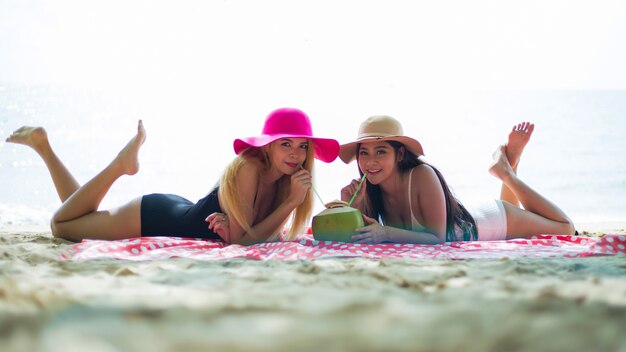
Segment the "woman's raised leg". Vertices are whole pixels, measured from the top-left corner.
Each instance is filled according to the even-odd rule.
[[[500,179],[520,201],[524,209],[519,208],[503,201],[507,219],[507,238],[524,237],[535,234],[562,234],[573,235],[575,232],[574,224],[560,208],[538,193],[518,178],[511,166],[505,153],[505,147],[503,144],[494,154],[494,163],[489,170],[491,174]]]
[[[6,142],[25,145],[31,147],[34,151],[38,153],[45,163],[50,174],[54,185],[61,202],[65,202],[80,186],[73,176],[54,152],[49,142],[45,129],[41,127],[32,127],[24,126],[13,132],[6,140]]]
[[[514,126],[508,137],[508,141],[505,147],[506,155],[514,173],[517,174],[517,169],[522,153],[534,130],[534,125],[526,121]],[[512,192],[503,182],[501,189],[500,199],[508,202],[511,204],[519,207],[520,203],[514,192]]]
[[[53,235],[72,240],[80,240],[84,238],[113,239],[127,238],[140,235],[141,220],[140,216],[141,198],[136,199],[121,207],[105,211],[97,211],[99,204],[115,181],[123,175],[134,175],[139,171],[138,152],[145,139],[146,135],[142,122],[139,120],[136,134],[105,169],[71,195],[54,214],[51,225]]]

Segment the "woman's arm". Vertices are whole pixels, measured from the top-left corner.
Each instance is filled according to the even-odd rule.
[[[429,232],[436,236],[441,242],[445,242],[447,225],[446,221],[447,217],[445,196],[442,185],[433,168],[428,165],[423,164],[414,168],[412,180],[412,196],[413,216],[421,220],[421,224],[425,231]]]
[[[423,229],[423,231],[414,231],[397,228],[390,226],[385,226],[380,224],[372,218],[362,215],[367,225],[366,227],[354,229],[358,234],[352,237],[355,243],[375,244],[384,242],[403,243],[430,244],[439,244],[444,242],[434,234]]]
[[[310,173],[305,170],[300,170],[291,176],[291,180],[290,193],[287,199],[266,217],[251,227],[251,233],[249,233],[234,219],[229,217],[230,237],[230,243],[237,244],[247,245],[264,242],[273,235],[277,233],[296,207],[303,202],[307,192],[310,188],[312,183]],[[259,187],[258,176],[259,171],[256,165],[249,163],[242,166],[238,173],[236,182],[238,189],[246,222],[253,225],[254,217],[254,200]]]

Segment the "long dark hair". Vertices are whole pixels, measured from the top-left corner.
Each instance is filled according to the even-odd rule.
[[[434,170],[441,184],[445,196],[446,214],[446,242],[457,241],[455,230],[457,225],[463,232],[463,240],[468,241],[472,239],[477,241],[478,235],[475,221],[469,212],[453,194],[439,170],[420,159],[417,155],[406,149],[402,143],[394,141],[387,141],[393,148],[396,156],[400,155],[400,150],[403,149],[404,153],[402,158],[398,163],[398,168],[400,172],[404,173],[419,165],[427,165]],[[386,216],[387,211],[384,207],[382,195],[382,191],[379,185],[373,185],[367,181],[366,194],[366,207],[365,211],[368,216],[378,220],[382,219]],[[360,147],[360,143],[357,147],[357,157]],[[362,171],[359,170],[362,176]]]

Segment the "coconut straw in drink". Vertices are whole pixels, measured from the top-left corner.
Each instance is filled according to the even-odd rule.
[[[318,198],[320,202],[321,202],[324,207],[325,205],[325,204],[318,193],[313,185],[311,185],[311,187],[315,194]],[[305,169],[303,167],[301,163],[300,165],[300,169],[303,170]]]
[[[358,185],[356,190],[352,196],[348,204],[348,206],[351,206],[356,196],[360,190],[360,189],[366,178],[366,174],[365,173],[362,177],[362,178]]]

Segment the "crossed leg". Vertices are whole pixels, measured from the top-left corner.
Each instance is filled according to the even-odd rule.
[[[523,122],[514,126],[508,137],[508,141],[505,148],[506,155],[514,173],[517,174],[517,169],[522,153],[534,130],[534,124],[527,122]],[[500,199],[506,201],[511,204],[519,207],[520,203],[516,195],[503,183],[501,189]]]
[[[502,181],[505,186],[511,191],[520,202],[524,209],[519,208],[503,200],[507,221],[507,239],[521,237],[526,237],[535,234],[545,233],[548,234],[562,234],[573,235],[575,232],[574,224],[560,208],[537,192],[517,177],[515,172],[509,163],[509,160],[506,154],[506,147],[503,145],[498,148],[494,154],[494,162],[488,171],[493,175]]]
[[[120,152],[108,166],[92,179],[72,193],[55,213],[51,222],[51,228],[54,236],[76,241],[87,238],[112,240],[132,237],[141,235],[141,198],[137,198],[120,207],[102,211],[98,211],[99,204],[115,181],[123,175],[134,175],[139,171],[138,152],[145,139],[146,135],[142,122],[139,120],[136,134]]]

